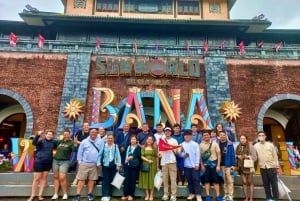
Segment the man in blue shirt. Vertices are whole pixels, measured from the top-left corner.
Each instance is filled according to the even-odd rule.
[[[227,136],[226,132],[223,130],[219,132],[220,138],[219,147],[220,145],[221,160],[220,165],[223,172],[224,182],[224,191],[225,195],[222,200],[233,201],[234,179],[233,181],[232,172],[234,171],[235,163],[235,153],[234,149],[233,144],[231,141],[227,140]]]
[[[142,132],[138,133],[137,137],[138,143],[140,147],[144,147],[145,142],[146,144],[147,137],[151,135],[152,136],[154,137],[153,133],[149,132],[149,127],[147,123],[144,123],[142,126]]]
[[[202,134],[198,132],[198,128],[196,124],[192,124],[191,126],[192,136],[192,140],[197,143],[200,144],[202,140]]]
[[[76,176],[78,180],[77,188],[76,192],[77,192],[76,196],[73,199],[73,201],[79,201],[80,199],[80,194],[85,184],[85,181],[88,180],[87,186],[88,188],[88,199],[89,201],[93,201],[94,199],[93,191],[95,182],[98,178],[97,161],[99,150],[102,148],[103,144],[102,140],[98,137],[97,136],[98,132],[97,129],[93,128],[89,130],[89,137],[82,141],[79,147],[77,155],[77,158],[79,165],[77,176]]]
[[[121,160],[123,168],[124,166],[126,154],[126,149],[130,143],[130,139],[131,135],[130,130],[130,125],[128,124],[124,124],[123,129],[124,130],[120,131],[116,134],[116,138],[115,142],[117,145],[119,149],[121,156]]]

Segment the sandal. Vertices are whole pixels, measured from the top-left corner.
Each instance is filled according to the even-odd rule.
[[[44,199],[44,197],[40,196],[38,198],[39,201],[43,201]]]
[[[34,201],[35,200],[35,196],[31,196],[27,201]]]

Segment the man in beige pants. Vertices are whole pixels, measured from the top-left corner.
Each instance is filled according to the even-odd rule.
[[[162,198],[163,201],[167,201],[169,198],[169,179],[170,177],[171,190],[171,194],[170,201],[176,201],[177,187],[177,167],[175,154],[175,150],[172,150],[168,151],[159,151],[159,155],[161,158],[161,164],[162,168],[163,180],[164,194]],[[171,137],[172,132],[171,128],[167,127],[164,129],[165,133],[165,137],[161,139],[163,140],[170,145],[178,145],[177,141]]]

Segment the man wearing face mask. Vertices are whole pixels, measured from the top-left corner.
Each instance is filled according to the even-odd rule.
[[[254,147],[257,152],[261,175],[264,187],[267,200],[267,201],[271,201],[278,200],[279,196],[278,190],[277,171],[279,167],[278,158],[274,145],[272,143],[266,142],[266,136],[265,132],[261,131],[260,130],[257,134],[258,136],[259,142],[254,145]],[[272,189],[272,194],[271,191],[271,187]]]

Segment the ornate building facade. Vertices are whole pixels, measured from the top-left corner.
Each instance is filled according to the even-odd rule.
[[[268,134],[269,138],[275,141],[291,141],[299,143],[300,103],[300,85],[297,78],[300,73],[300,30],[275,30],[267,29],[272,23],[260,16],[247,20],[230,20],[229,12],[235,2],[234,0],[154,0],[150,1],[138,0],[63,0],[65,13],[42,12],[35,9],[25,10],[19,14],[25,22],[0,21],[0,70],[1,74],[0,91],[0,120],[2,132],[0,139],[6,140],[7,136],[27,137],[38,130],[46,128],[54,129],[59,133],[66,127],[72,127],[72,122],[63,117],[64,106],[73,98],[78,98],[85,103],[85,113],[75,125],[79,128],[83,121],[104,125],[110,128],[116,128],[126,121],[126,107],[131,91],[135,91],[133,97],[141,99],[138,105],[134,102],[129,110],[137,116],[132,125],[137,128],[140,123],[147,122],[153,127],[159,120],[166,124],[172,124],[172,117],[186,129],[191,121],[189,113],[200,114],[201,118],[193,120],[202,128],[223,121],[219,111],[221,103],[227,100],[233,100],[242,108],[240,118],[235,124],[237,134],[247,134],[252,141],[256,138],[255,131],[264,129]],[[177,113],[174,108],[173,89],[178,89],[179,100]],[[12,31],[18,38],[16,47],[9,46],[9,36]],[[195,94],[205,97],[205,105],[198,105],[192,100],[200,101]],[[43,48],[38,47],[38,34],[44,36]],[[208,107],[209,116],[204,116],[203,107]],[[241,53],[241,42],[245,51]],[[158,95],[158,89],[162,91],[163,95]],[[167,97],[167,102],[163,103],[163,97]],[[113,116],[113,123],[107,123]],[[160,105],[154,102],[158,98]],[[193,89],[199,92],[193,94]],[[143,109],[139,108],[142,103]]]

